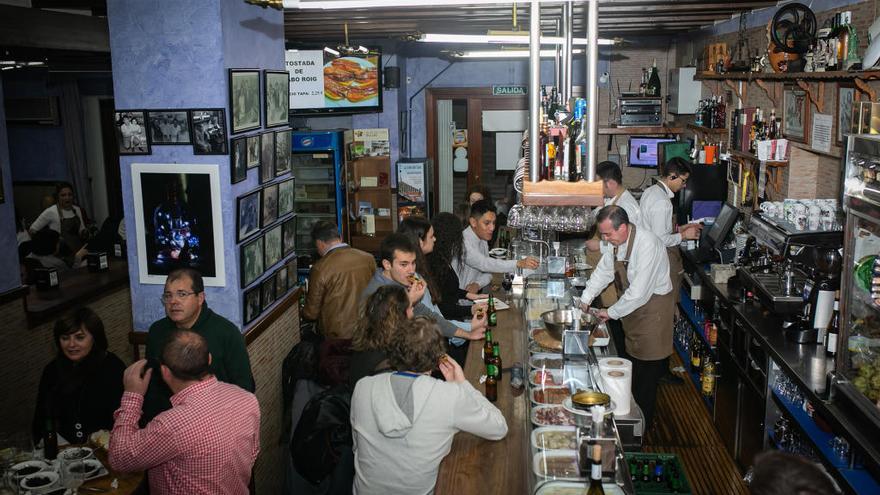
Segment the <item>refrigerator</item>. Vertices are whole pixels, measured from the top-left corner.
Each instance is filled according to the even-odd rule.
[[[337,223],[342,239],[346,239],[344,216],[346,211],[345,200],[344,166],[345,162],[343,134],[342,129],[328,131],[294,131],[292,137],[292,172],[297,179],[295,187],[296,238],[297,256],[303,261],[300,266],[308,266],[318,258],[311,237],[311,226],[321,220],[327,220]]]

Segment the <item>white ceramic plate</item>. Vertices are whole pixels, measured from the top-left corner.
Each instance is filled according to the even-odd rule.
[[[108,474],[108,472],[100,461],[96,459],[86,459],[81,462],[85,465],[86,480],[91,480]],[[64,469],[69,471],[69,468],[77,464],[67,464]]]
[[[18,463],[10,467],[9,472],[16,478],[20,479],[31,474],[34,474],[40,471],[49,470],[50,468],[49,464],[39,460],[32,460]],[[25,473],[21,473],[21,471],[26,471]]]
[[[29,490],[34,490],[38,489],[41,491],[51,488],[57,485],[59,481],[59,475],[53,471],[41,471],[22,478],[19,484],[22,489]],[[36,485],[33,483],[39,479],[46,479],[48,482]]]
[[[93,457],[93,450],[89,447],[80,446],[82,447],[72,447],[62,450],[58,454],[58,459],[66,461],[89,459]]]

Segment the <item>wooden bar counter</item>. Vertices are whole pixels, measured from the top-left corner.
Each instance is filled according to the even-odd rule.
[[[498,398],[495,404],[502,412],[507,421],[508,435],[500,441],[485,440],[468,433],[461,432],[456,435],[450,452],[441,465],[437,481],[435,493],[439,495],[452,494],[528,494],[531,459],[527,459],[528,443],[527,432],[529,423],[526,388],[516,390],[510,387],[510,377],[509,368],[516,362],[521,362],[527,369],[527,363],[523,362],[525,337],[523,333],[525,329],[521,308],[512,305],[509,309],[498,311],[498,324],[493,330],[493,340],[499,342],[503,368],[502,379],[498,387]],[[484,391],[484,385],[479,382],[480,378],[486,372],[481,350],[485,341],[471,341],[464,371],[465,376],[477,390]]]

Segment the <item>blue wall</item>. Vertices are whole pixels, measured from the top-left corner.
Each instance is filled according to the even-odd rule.
[[[139,0],[112,0],[107,3],[114,73],[114,91],[117,108],[151,108],[156,109],[225,107],[229,125],[227,68],[283,69],[283,14],[273,9],[263,9],[237,1],[213,0],[196,0],[185,2],[166,0],[143,2]],[[234,185],[230,184],[230,159],[229,155],[195,156],[190,146],[153,146],[150,156],[120,158],[126,228],[133,238],[136,231],[130,166],[134,163],[153,163],[218,164],[220,169],[224,250],[226,286],[206,288],[208,303],[213,309],[239,326],[242,322],[241,293],[239,282],[239,253],[235,235],[235,197],[259,186],[256,170],[250,171],[248,180]],[[137,251],[135,243],[128,245],[135,330],[146,330],[151,323],[165,315],[159,299],[163,285],[139,284]]]
[[[0,206],[0,251],[8,254],[0,258],[0,294],[4,293],[21,285],[18,256],[12,190],[12,183],[7,134],[5,111],[2,97],[4,93],[3,80],[0,78],[0,173],[5,200]]]

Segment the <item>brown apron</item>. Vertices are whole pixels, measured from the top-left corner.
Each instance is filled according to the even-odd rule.
[[[56,205],[59,217],[60,225],[60,236],[63,243],[67,245],[71,252],[71,254],[75,254],[84,244],[84,243],[80,234],[81,226],[80,218],[76,214],[76,210],[73,210],[75,215],[71,218],[64,218],[60,207]]]
[[[676,303],[680,302],[680,290],[683,271],[683,266],[680,251],[678,246],[674,246],[672,247],[667,247],[670,270],[670,277],[673,287],[673,298]]]
[[[605,308],[609,307],[617,301],[618,297],[618,292],[613,284],[609,284],[598,296],[599,302]],[[587,263],[595,269],[601,258],[602,254],[601,250],[593,251],[585,249],[585,258]],[[601,243],[601,237],[598,231],[598,228],[594,228],[594,234],[590,240],[599,240]],[[615,205],[624,191],[620,191],[613,199],[609,205]]]
[[[672,293],[661,295],[653,294],[648,302],[628,315],[622,318],[622,324],[624,328],[626,352],[630,355],[640,360],[649,361],[664,359],[673,353],[673,323],[674,299]],[[637,226],[630,224],[631,231],[627,243],[627,251],[624,261],[617,261],[617,246],[614,250],[614,282],[619,294],[623,294],[628,288],[627,266],[631,257]]]

